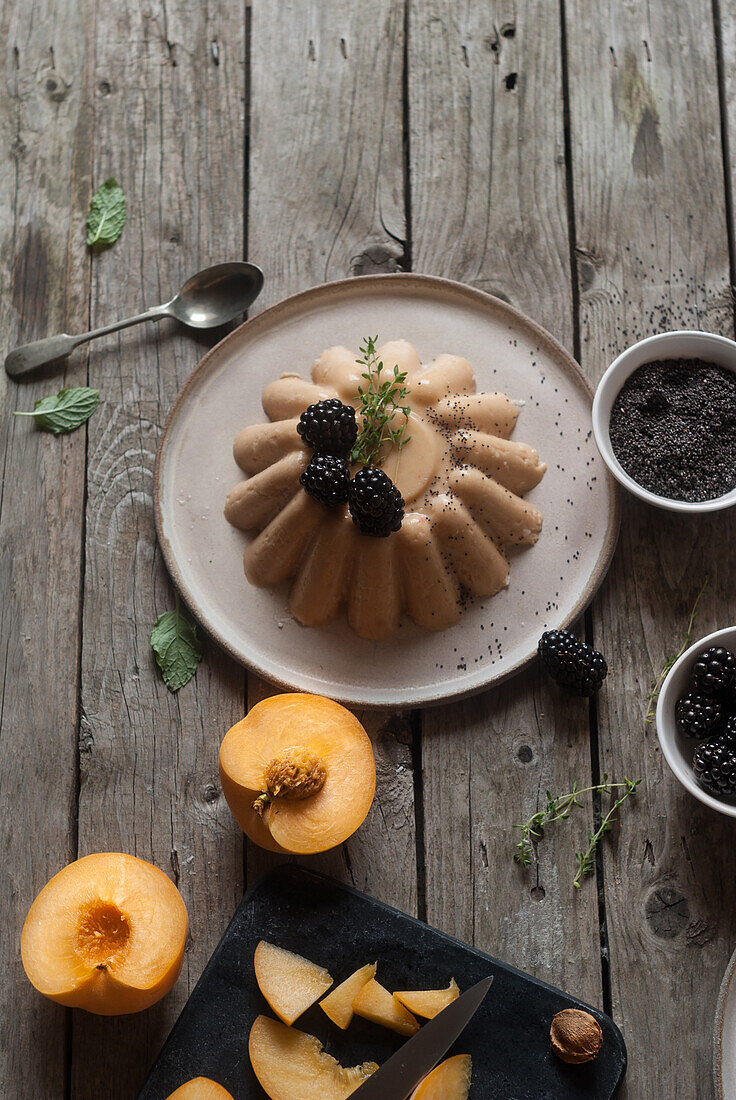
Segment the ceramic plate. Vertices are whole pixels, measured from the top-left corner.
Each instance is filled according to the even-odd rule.
[[[320,693],[357,706],[416,706],[478,691],[511,675],[533,659],[542,630],[571,623],[590,601],[611,560],[618,527],[617,489],[595,447],[591,425],[592,393],[573,360],[545,331],[504,302],[461,284],[424,276],[403,274],[357,278],[321,286],[291,297],[246,322],[207,354],[183,388],[163,431],[156,471],[156,523],[165,559],[176,586],[203,627],[236,659],[282,687]],[[380,341],[408,338],[425,363],[444,351],[464,356],[474,367],[478,391],[499,390],[524,403],[514,437],[536,447],[549,470],[539,485],[525,496],[544,514],[544,529],[536,547],[512,555],[509,587],[494,598],[470,605],[456,626],[441,633],[426,633],[406,619],[394,640],[377,643],[357,638],[342,619],[325,628],[305,629],[288,614],[288,591],[257,589],[246,582],[241,561],[248,537],[224,521],[225,493],[243,477],[232,457],[232,440],[243,426],[262,421],[261,391],[286,370],[308,376],[313,361],[325,347],[343,344],[355,349],[365,335],[379,334]]]
[[[714,1032],[714,1071],[715,1089],[717,1100],[736,1100],[736,951],[728,964],[720,989],[716,1012]]]

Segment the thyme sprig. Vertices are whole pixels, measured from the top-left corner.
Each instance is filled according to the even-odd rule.
[[[381,379],[385,364],[378,358],[376,347],[378,336],[365,338],[360,348],[362,355],[358,362],[366,368],[362,375],[368,384],[358,388],[360,407],[358,411],[361,423],[357,438],[349,457],[350,464],[372,465],[380,456],[384,448],[391,445],[400,449],[410,440],[406,433],[410,409],[405,403],[410,390],[405,386],[406,372],[400,372],[397,364],[385,379]],[[398,416],[399,427],[393,426]]]
[[[610,831],[615,820],[615,815],[617,811],[631,794],[635,793],[637,787],[641,783],[641,779],[632,781],[625,777],[623,784],[611,784],[608,788],[625,786],[624,793],[613,802],[608,812],[603,818],[597,830],[588,832],[588,848],[583,852],[576,852],[575,857],[578,864],[578,869],[573,882],[575,888],[580,889],[582,878],[593,871],[595,864],[595,853],[599,842],[603,835]]]
[[[588,846],[585,852],[575,853],[578,868],[573,885],[579,889],[583,877],[593,870],[596,848],[602,836],[612,828],[616,812],[642,781],[624,778],[623,782],[612,783],[608,781],[608,776],[604,773],[602,782],[583,788],[578,787],[577,781],[573,782],[571,790],[566,794],[554,796],[547,790],[547,802],[544,808],[531,816],[523,825],[517,826],[522,832],[521,840],[517,843],[514,859],[524,867],[530,866],[536,859],[536,843],[542,839],[545,828],[557,821],[568,819],[574,807],[584,808],[579,798],[586,793],[611,794],[615,791],[623,792],[614,802],[597,830],[588,832]]]
[[[647,725],[654,720],[656,704],[661,688],[666,677],[673,665],[691,644],[693,627],[700,601],[709,583],[710,578],[706,577],[702,586],[695,599],[685,633],[683,642],[678,652],[673,656],[667,658],[658,676],[653,680],[648,698],[648,707],[645,721]]]

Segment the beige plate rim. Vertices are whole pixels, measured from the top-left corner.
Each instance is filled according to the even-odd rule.
[[[491,305],[495,313],[505,314],[509,320],[524,327],[549,349],[578,386],[586,393],[592,406],[594,391],[578,364],[565,348],[545,329],[522,312],[502,299],[466,284],[436,276],[411,273],[394,273],[362,276],[327,282],[286,297],[242,324],[206,353],[194,368],[178,395],[167,417],[158,446],[154,474],[154,514],[157,537],[170,576],[187,607],[207,634],[238,663],[285,691],[299,691],[304,689],[298,681],[283,677],[276,669],[245,657],[209,623],[206,609],[200,606],[188,588],[164,531],[162,471],[164,454],[170,432],[191,391],[208,367],[211,359],[246,329],[253,334],[278,322],[281,315],[348,289],[359,293],[361,287],[390,283],[407,291],[424,288],[444,289],[465,298],[477,306]],[[379,702],[374,699],[333,697],[352,706],[368,709],[393,709],[404,706],[421,708],[476,695],[507,680],[537,659],[535,650],[501,672],[491,672],[485,682],[474,684],[468,688],[447,688],[420,698],[402,699],[400,691],[392,690],[391,697]],[[611,504],[605,537],[594,569],[574,608],[559,626],[563,628],[575,622],[589,605],[606,575],[616,547],[620,522],[620,491],[616,481],[605,466]]]
[[[713,1051],[713,1072],[715,1089],[717,1100],[734,1100],[734,1091],[726,1093],[723,1070],[723,1056],[726,1003],[734,994],[732,988],[734,977],[736,973],[736,950],[731,957],[723,977],[719,992],[714,1022]]]

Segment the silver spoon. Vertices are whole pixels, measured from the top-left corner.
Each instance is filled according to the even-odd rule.
[[[164,304],[153,307],[140,314],[80,335],[59,334],[18,347],[9,353],[5,360],[5,371],[12,377],[18,377],[41,365],[66,356],[77,346],[90,340],[145,321],[172,317],[193,328],[205,329],[219,326],[233,319],[251,306],[262,289],[264,278],[262,271],[256,265],[246,262],[231,262],[206,268],[189,279],[174,298]]]

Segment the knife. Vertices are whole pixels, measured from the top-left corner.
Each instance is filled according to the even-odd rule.
[[[427,1023],[350,1096],[362,1100],[406,1100],[412,1091],[439,1062],[448,1049],[463,1031],[481,1005],[493,981],[493,977],[489,976],[474,985]]]

